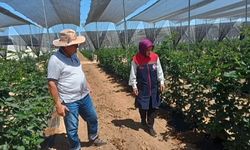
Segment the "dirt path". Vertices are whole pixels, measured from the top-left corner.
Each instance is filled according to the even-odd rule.
[[[128,93],[126,91],[122,85],[114,81],[115,80],[104,72],[95,64],[84,64],[84,70],[88,81],[92,89],[92,96],[94,100],[99,117],[100,127],[100,137],[101,137],[107,140],[109,144],[100,148],[101,149],[109,150],[113,149],[122,150],[132,150],[147,149],[158,150],[173,149],[177,148],[178,141],[174,140],[164,141],[160,133],[164,133],[168,130],[166,127],[166,121],[162,119],[157,119],[156,122],[155,127],[158,134],[158,138],[153,138],[142,129],[140,125],[140,121],[138,111],[134,109],[134,98]],[[80,139],[86,139],[86,136],[83,131],[80,135]],[[96,149],[91,147],[87,149]]]
[[[139,116],[138,111],[134,107],[134,99],[124,88],[124,86],[117,82],[110,76],[105,73],[96,63],[92,63],[81,57],[85,74],[92,90],[91,96],[93,97],[93,100],[96,107],[99,118],[100,132],[100,137],[108,142],[108,144],[101,147],[88,146],[86,123],[80,118],[79,132],[79,136],[83,146],[82,149],[89,150],[101,149],[104,150],[165,150],[180,149],[186,145],[175,138],[168,135],[167,141],[164,137],[169,130],[166,119],[156,118],[155,128],[158,134],[156,138],[152,137],[141,128]],[[51,149],[59,149],[57,150],[67,149],[68,146],[66,142],[64,126],[60,125],[61,131],[64,130],[61,134],[55,135],[51,143]]]

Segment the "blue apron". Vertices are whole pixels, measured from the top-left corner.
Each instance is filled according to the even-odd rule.
[[[136,97],[137,107],[140,109],[149,110],[150,100],[151,99],[152,108],[158,109],[160,105],[159,88],[158,90],[159,84],[157,78],[157,66],[156,62],[154,62],[152,63],[140,65],[137,66],[137,76],[136,74],[137,79],[137,83],[138,93],[139,91],[137,98]]]

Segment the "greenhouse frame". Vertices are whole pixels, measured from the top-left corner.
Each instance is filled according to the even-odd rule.
[[[9,45],[11,40],[17,51],[22,51],[24,47],[28,46],[32,49],[45,51],[49,50],[52,46],[50,41],[56,37],[61,29],[68,28],[77,29],[79,33],[86,36],[89,44],[83,46],[88,49],[97,49],[105,47],[113,47],[119,45],[123,47],[136,44],[143,37],[149,38],[156,43],[161,43],[165,37],[174,32],[180,33],[180,37],[176,37],[178,42],[187,42],[191,43],[200,42],[203,40],[216,40],[221,41],[225,38],[239,38],[241,25],[247,23],[249,11],[247,0],[186,0],[183,4],[183,1],[159,0],[135,0],[131,1],[121,0],[103,0],[105,1],[92,0],[89,12],[84,23],[80,18],[81,8],[84,3],[79,0],[67,1],[47,0],[32,1],[32,0],[25,1],[19,0],[0,0],[4,5],[1,6],[1,20],[6,20],[0,24],[1,30],[0,34],[1,38],[1,47],[5,47]],[[9,10],[10,7],[19,14],[19,16],[4,8],[5,4]],[[9,29],[16,33],[9,34]],[[23,2],[30,4],[28,5],[22,5]],[[25,16],[25,19],[21,17],[21,15]]]

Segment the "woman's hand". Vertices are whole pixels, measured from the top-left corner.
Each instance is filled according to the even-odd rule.
[[[136,96],[138,96],[138,89],[137,88],[133,88],[133,94]]]
[[[163,92],[165,88],[164,84],[161,84],[160,87],[160,92],[162,93]]]

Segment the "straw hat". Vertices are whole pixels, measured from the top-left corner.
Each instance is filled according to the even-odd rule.
[[[83,36],[77,36],[76,32],[74,30],[70,29],[65,29],[61,31],[60,34],[60,38],[53,41],[53,45],[57,47],[65,47],[77,44],[80,44],[85,42],[85,37]]]

